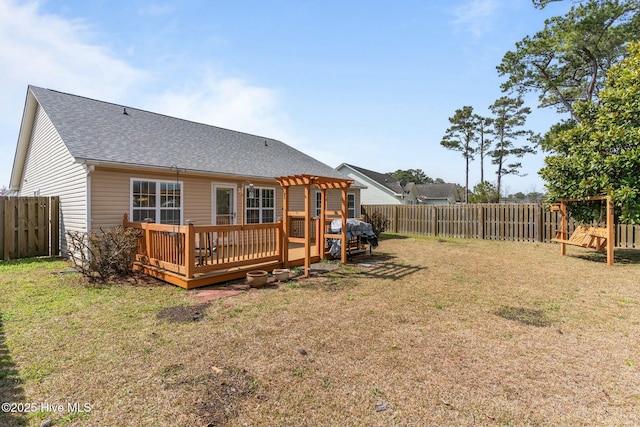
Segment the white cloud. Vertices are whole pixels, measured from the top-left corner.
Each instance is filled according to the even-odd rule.
[[[0,0],[0,68],[2,75],[0,82],[0,91],[2,98],[0,105],[0,150],[3,154],[0,159],[0,186],[8,184],[23,108],[27,86],[31,84],[88,96],[106,99],[117,99],[125,94],[136,84],[147,79],[149,74],[133,67],[118,58],[104,47],[91,43],[91,27],[80,21],[69,21],[58,16],[43,14],[37,1],[18,2],[13,0]]]
[[[131,66],[118,58],[114,54],[104,47],[91,43],[90,27],[82,22],[65,20],[60,17],[41,13],[37,2],[17,3],[12,0],[0,0],[0,43],[3,47],[0,53],[0,66],[3,71],[2,87],[13,91],[17,86],[23,94],[28,83],[93,96],[108,93],[113,98],[127,92],[130,86],[146,78],[148,74]]]
[[[178,89],[171,89],[157,96],[150,97],[146,107],[153,111],[194,121],[282,140],[287,144],[291,140],[289,118],[281,112],[279,104],[278,93],[272,89],[252,85],[238,78],[220,78],[214,75],[211,71],[207,71],[203,77],[198,76],[196,80],[185,87]]]
[[[2,74],[0,89],[3,101],[0,105],[0,176],[0,186],[8,184],[27,86],[31,84],[107,101],[122,103],[186,119],[279,139],[292,145],[289,120],[281,111],[277,90],[257,86],[236,78],[214,76],[211,72],[197,74],[203,65],[185,60],[183,69],[175,70],[173,76],[162,75],[154,69],[147,70],[136,68],[105,47],[96,42],[91,31],[97,31],[87,22],[66,20],[59,16],[43,14],[37,1],[18,2],[14,0],[0,0],[0,67]],[[163,8],[155,8],[147,12],[161,13]],[[107,35],[102,28],[99,35]]]
[[[499,0],[469,0],[464,3],[456,7],[453,11],[454,18],[453,23],[458,31],[471,33],[478,38],[490,30],[494,17],[499,8]]]

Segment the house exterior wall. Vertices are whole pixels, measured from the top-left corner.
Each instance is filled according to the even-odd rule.
[[[348,168],[340,168],[338,170],[346,174],[350,178],[367,187],[358,191],[360,192],[361,204],[401,204],[401,201],[390,193],[390,190],[381,188],[381,186],[377,183],[360,174],[357,174],[352,170]]]
[[[176,172],[168,173],[140,172],[127,169],[105,168],[97,167],[91,175],[92,190],[91,195],[91,225],[93,232],[101,228],[109,228],[121,224],[125,213],[130,215],[131,205],[131,179],[137,179],[176,182]],[[181,172],[177,179],[182,183],[183,217],[183,222],[190,221],[197,225],[209,225],[213,223],[213,198],[214,184],[233,184],[236,188],[235,198],[236,218],[236,223],[242,223],[243,203],[242,198],[243,186],[247,181],[232,180],[208,176],[199,176]],[[276,216],[281,215],[282,201],[282,190],[276,182],[256,182],[255,180],[251,182],[257,187],[267,187],[276,189]]]
[[[140,172],[127,169],[107,168],[97,166],[90,175],[91,189],[91,228],[94,232],[102,228],[107,229],[121,224],[125,213],[130,215],[131,191],[131,178],[146,180],[176,181],[175,172],[169,173]],[[243,186],[248,185],[248,180],[243,181],[206,176],[197,176],[184,173],[178,176],[178,180],[183,184],[183,222],[190,221],[197,225],[208,225],[213,223],[213,192],[214,184],[232,184],[236,186],[236,223],[242,223],[243,209]],[[276,189],[276,220],[282,220],[283,194],[282,189],[276,181],[266,181],[262,182],[251,180],[255,187],[264,187]],[[293,187],[290,191],[290,210],[297,211],[304,211],[304,187]],[[327,190],[328,210],[341,210],[341,190]],[[359,190],[348,190],[348,193],[354,193],[356,202],[356,216],[360,216],[360,197]],[[311,190],[311,196],[315,198],[315,190]]]
[[[35,118],[26,158],[18,192],[18,196],[32,196],[36,194],[43,196],[60,196],[61,224],[61,248],[64,254],[67,246],[65,237],[67,231],[76,231],[85,232],[87,228],[87,200],[86,196],[87,182],[85,167],[75,162],[44,110],[38,106],[35,113]]]
[[[290,191],[290,205],[289,209],[292,211],[304,211],[304,187],[292,187]],[[336,211],[340,211],[342,208],[342,191],[338,189],[330,189],[326,191],[327,197],[327,210]],[[360,189],[348,189],[347,194],[352,193],[355,195],[356,211],[356,217],[360,217],[361,213],[360,207],[361,203],[360,200],[361,194]],[[315,216],[315,195],[318,190],[313,188],[311,190],[311,208],[312,216]],[[282,215],[280,210],[280,217]]]

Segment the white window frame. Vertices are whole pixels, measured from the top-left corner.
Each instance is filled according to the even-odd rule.
[[[320,217],[322,208],[321,201],[321,196],[322,192],[320,191],[316,191],[315,194],[314,204],[315,214],[316,217]]]
[[[178,184],[180,191],[180,200],[179,213],[180,211],[179,225],[183,224],[184,220],[184,185],[183,181],[177,181],[156,179],[140,178],[130,178],[130,185],[129,199],[130,207],[130,220],[134,222],[134,210],[155,210],[155,223],[161,223],[161,213],[163,209],[161,205],[161,184]],[[156,188],[155,193],[155,207],[134,208],[133,198],[134,194],[134,182],[138,181],[141,182],[155,183]]]
[[[245,224],[251,224],[248,221],[248,211],[258,211],[258,223],[264,223],[264,213],[271,210],[273,219],[274,220],[268,223],[276,223],[276,212],[277,192],[275,187],[261,187],[255,186],[253,189],[255,195],[253,199],[257,199],[259,205],[254,207],[252,202],[250,203],[249,193],[251,190],[247,187],[245,187],[245,192],[243,196],[245,201],[245,209],[243,214],[245,219]],[[263,192],[268,190],[273,191],[273,207],[263,207]]]
[[[358,218],[359,216],[357,210],[357,206],[356,199],[357,201],[356,194],[353,192],[348,192],[347,195],[347,217],[350,218]],[[349,208],[349,200],[352,196],[353,198],[353,208]],[[351,216],[351,211],[353,211],[353,216]]]

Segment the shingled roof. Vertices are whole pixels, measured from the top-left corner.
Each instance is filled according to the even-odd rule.
[[[456,184],[450,183],[444,183],[440,184],[420,184],[416,185],[417,190],[420,198],[423,201],[437,199],[435,200],[447,199],[453,201],[460,201],[460,196]]]
[[[389,174],[385,174],[377,172],[360,167],[345,163],[343,164],[369,178],[379,184],[387,188],[397,194],[403,194],[403,190],[401,186],[399,181]]]
[[[192,171],[269,178],[289,175],[308,174],[328,177],[345,178],[342,173],[278,140],[231,130],[172,117],[143,110],[33,86],[29,86],[29,90],[48,116],[73,157],[78,161],[101,162],[123,165],[168,168],[174,165]]]

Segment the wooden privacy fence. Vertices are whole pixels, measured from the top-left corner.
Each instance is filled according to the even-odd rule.
[[[59,197],[0,197],[0,256],[5,260],[39,256],[57,256],[60,250],[59,221]]]
[[[386,231],[398,233],[448,237],[537,242],[551,242],[560,226],[560,212],[550,212],[543,204],[469,204],[465,205],[362,205],[362,214],[369,223],[376,214],[388,221]],[[640,225],[617,224],[615,246],[619,248],[640,248]],[[570,219],[569,224],[569,232],[573,231],[576,224]]]

